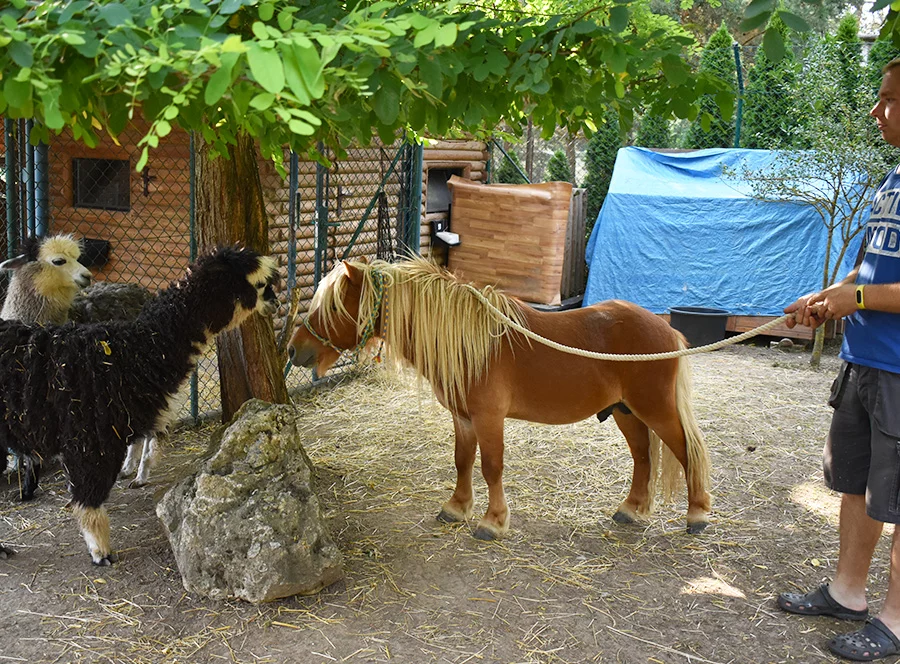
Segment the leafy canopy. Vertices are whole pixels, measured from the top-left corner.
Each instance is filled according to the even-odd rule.
[[[632,23],[632,0],[603,0],[578,13],[504,19],[449,3],[395,2],[311,2],[307,0],[99,0],[9,0],[0,12],[0,114],[38,119],[31,141],[47,140],[50,133],[71,129],[76,139],[95,146],[102,131],[116,135],[141,116],[148,124],[142,160],[175,126],[198,132],[221,154],[241,131],[257,139],[263,153],[279,162],[285,145],[301,153],[313,151],[319,141],[338,149],[353,142],[366,144],[376,135],[388,142],[402,129],[448,136],[459,130],[478,132],[506,121],[514,126],[528,114],[546,136],[559,126],[590,134],[610,107],[628,124],[635,108],[648,104],[669,116],[694,117],[698,95],[722,91],[722,83],[713,76],[692,73],[683,56],[692,39],[661,27],[648,32]]]

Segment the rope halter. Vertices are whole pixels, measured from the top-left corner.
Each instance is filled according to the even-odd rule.
[[[330,340],[320,335],[311,327],[308,314],[304,319],[303,324],[306,329],[317,341],[341,354],[348,350],[357,358],[360,352],[375,335],[375,328],[379,315],[383,308],[385,320],[387,316],[387,305],[384,295],[384,276],[380,271],[372,269],[375,300],[372,312],[364,327],[359,341],[356,346],[351,349],[342,349],[337,346]],[[377,360],[380,358],[380,348]]]

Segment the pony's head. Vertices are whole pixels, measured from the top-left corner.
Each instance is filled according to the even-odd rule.
[[[469,385],[479,380],[498,353],[510,329],[507,320],[523,323],[522,305],[491,287],[479,289],[458,280],[453,274],[423,257],[412,257],[392,263],[382,261],[341,263],[321,282],[313,298],[307,317],[299,322],[289,345],[292,364],[313,368],[322,376],[336,361],[344,350],[358,351],[375,338],[383,342],[384,359],[393,366],[411,366],[451,403],[463,403]]]
[[[307,316],[298,323],[288,346],[290,361],[296,366],[315,368],[319,376],[324,375],[340,357],[342,351],[361,348],[370,340],[375,331],[377,311],[370,312],[371,323],[368,327],[359,325],[361,302],[365,281],[369,276],[369,265],[363,260],[359,262],[342,261],[321,281],[313,297]]]

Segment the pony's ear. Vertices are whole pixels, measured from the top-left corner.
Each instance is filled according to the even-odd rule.
[[[369,261],[367,256],[363,255],[364,256],[360,256],[357,260],[357,262],[364,264],[369,264]]]
[[[343,261],[344,266],[349,280],[351,283],[358,286],[363,283],[363,278],[362,271],[358,267],[347,261]]]
[[[8,259],[0,264],[0,270],[15,270],[20,268],[28,262],[27,256],[24,254]]]

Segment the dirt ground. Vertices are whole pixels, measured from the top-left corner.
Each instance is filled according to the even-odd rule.
[[[13,501],[13,486],[0,486],[0,539],[18,552],[0,565],[0,662],[328,662],[677,663],[832,662],[826,639],[849,626],[832,619],[788,616],[774,608],[778,591],[810,588],[831,577],[835,565],[837,499],[821,485],[821,449],[830,413],[824,401],[839,362],[831,348],[818,371],[808,368],[809,354],[744,345],[694,357],[694,405],[709,446],[713,464],[714,522],[701,536],[685,534],[684,501],[661,505],[645,525],[615,525],[610,517],[627,492],[632,460],[612,420],[555,427],[508,421],[505,481],[512,515],[511,536],[497,544],[473,540],[469,526],[442,525],[434,518],[453,488],[452,427],[449,416],[410,380],[369,376],[296,399],[307,449],[317,469],[319,492],[332,533],[345,558],[346,578],[314,597],[296,597],[265,605],[215,601],[186,593],[153,506],[172,480],[189,470],[206,444],[210,428],[174,432],[148,488],[130,489],[121,481],[108,503],[119,562],[111,568],[93,568],[68,510],[65,479],[58,473],[44,480],[36,502],[24,505]],[[876,610],[883,600],[889,557],[885,535],[871,570],[870,601]],[[476,477],[477,510],[486,507],[484,483]]]

